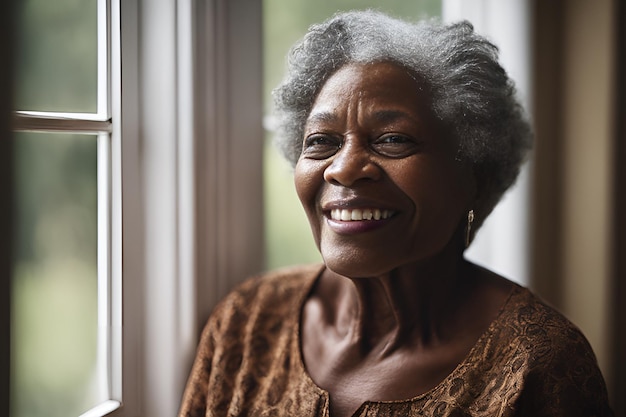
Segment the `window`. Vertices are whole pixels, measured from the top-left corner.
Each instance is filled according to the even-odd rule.
[[[106,65],[99,66],[105,100],[96,113],[89,109],[63,109],[64,113],[18,112],[14,118],[17,140],[36,131],[51,143],[91,140],[91,169],[91,206],[97,206],[97,280],[93,272],[88,290],[97,307],[85,297],[78,297],[92,317],[88,330],[97,335],[82,338],[92,345],[91,355],[96,358],[98,388],[92,402],[61,409],[58,414],[73,416],[162,417],[176,414],[200,330],[211,308],[235,283],[262,269],[262,211],[253,209],[262,199],[261,152],[260,13],[260,4],[239,0],[192,1],[163,0],[142,8],[137,0],[98,1],[98,50],[105,53]],[[48,401],[39,408],[52,416],[55,405]],[[88,181],[85,175],[68,175],[74,180]],[[24,353],[18,346],[12,360]],[[89,158],[78,158],[87,166]],[[54,393],[52,402],[62,399]],[[36,6],[46,8],[46,1]]]
[[[119,403],[113,400],[111,319],[114,302],[111,297],[111,143],[111,71],[110,4],[105,0],[80,2],[65,0],[52,3],[39,0],[29,0],[17,6],[17,49],[14,130],[15,225],[14,229],[12,279],[11,416],[57,416],[100,415],[117,407]]]

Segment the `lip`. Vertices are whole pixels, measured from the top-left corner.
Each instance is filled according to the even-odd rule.
[[[391,222],[398,213],[397,208],[391,207],[388,203],[384,203],[373,199],[361,198],[353,198],[339,199],[326,202],[322,204],[322,211],[326,221],[331,230],[339,234],[346,235],[363,233],[373,231],[384,227]],[[353,210],[370,211],[377,210],[381,212],[386,212],[387,218],[380,218],[377,220],[372,218],[359,220],[342,220],[330,217],[333,210]]]
[[[387,218],[388,219],[374,220],[346,221],[334,220],[326,216],[325,219],[330,229],[339,234],[348,235],[364,233],[376,230],[385,227],[389,222],[393,220],[393,217]]]

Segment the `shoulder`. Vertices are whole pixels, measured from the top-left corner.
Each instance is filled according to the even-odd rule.
[[[226,326],[232,330],[242,327],[251,320],[261,320],[269,316],[278,317],[286,317],[299,310],[301,304],[322,269],[322,265],[306,265],[284,268],[253,276],[237,286],[225,297],[218,304],[213,311],[207,323],[207,328],[211,328],[213,332],[218,332]]]
[[[516,287],[506,308],[506,323],[519,337],[521,342],[526,342],[532,344],[542,344],[547,343],[555,347],[570,347],[574,344],[581,344],[590,350],[587,340],[579,329],[561,313],[538,297],[529,290],[522,287]]]
[[[294,338],[298,333],[293,329],[298,325],[300,306],[322,269],[321,265],[282,269],[253,277],[239,285],[218,304],[205,325],[187,385],[179,416],[204,416],[209,410],[226,409],[230,403],[238,407],[251,406],[239,402],[255,399],[254,393],[262,391],[261,385],[265,384],[265,391],[271,382],[261,377],[270,373],[270,368],[277,358],[287,361]]]
[[[235,287],[218,305],[215,310],[216,311],[236,305],[248,306],[252,304],[267,303],[272,303],[285,300],[291,300],[295,297],[301,297],[306,295],[314,281],[322,270],[321,265],[303,265],[283,268],[253,276]]]
[[[525,288],[519,287],[514,290],[503,316],[503,333],[513,349],[512,361],[524,382],[520,400],[520,409],[527,411],[527,415],[574,416],[578,415],[593,416],[606,416],[610,415],[605,384],[591,346],[581,331],[564,316]]]

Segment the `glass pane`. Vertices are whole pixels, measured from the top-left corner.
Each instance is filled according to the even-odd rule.
[[[303,36],[310,25],[325,20],[339,11],[372,8],[377,9],[398,17],[414,20],[441,15],[441,0],[391,0],[383,2],[375,0],[325,0],[321,1],[299,0],[264,0],[264,83],[265,113],[270,115],[272,110],[271,91],[283,77],[287,51],[291,45]],[[272,268],[285,265],[319,261],[320,257],[315,247],[307,221],[296,195],[293,184],[291,168],[282,158],[272,144],[272,132],[266,132],[265,169],[265,217],[266,239],[266,266]]]
[[[15,95],[15,110],[66,112],[97,112],[97,0],[21,0],[16,2],[17,14],[16,28],[19,45],[16,49],[16,64],[15,75],[17,79]]]
[[[71,417],[79,415],[100,401],[97,368],[97,136],[43,133],[16,133],[15,138],[15,165],[16,215],[13,270],[11,379],[12,417]]]

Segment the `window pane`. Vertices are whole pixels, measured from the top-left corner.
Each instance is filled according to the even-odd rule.
[[[272,114],[271,91],[283,77],[287,51],[292,44],[302,37],[311,24],[321,22],[339,11],[358,9],[375,8],[395,16],[412,20],[441,15],[441,0],[391,0],[383,2],[375,0],[325,0],[321,1],[299,0],[264,0],[264,78],[265,114]],[[265,159],[265,217],[266,239],[266,265],[270,268],[292,264],[317,261],[320,257],[314,244],[306,218],[295,193],[291,170],[272,145],[272,132],[267,132]]]
[[[42,133],[17,133],[15,137],[15,164],[16,216],[14,250],[12,310],[12,353],[11,388],[13,417],[70,417],[79,415],[103,399],[98,395],[97,352],[97,136]]]
[[[19,46],[15,49],[17,54],[15,75],[17,79],[15,98],[15,110],[67,112],[83,112],[92,113],[97,111],[97,0],[21,0],[16,2],[17,14],[17,31]]]

